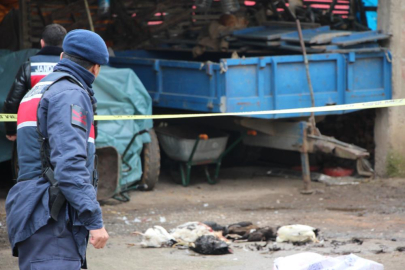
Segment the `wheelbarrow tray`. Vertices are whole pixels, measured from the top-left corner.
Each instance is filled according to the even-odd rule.
[[[204,134],[208,135],[208,140],[200,140],[198,144],[192,159],[192,163],[197,164],[209,163],[219,158],[221,154],[225,151],[227,143],[229,137],[226,133],[208,128],[205,129],[200,127],[184,127],[171,126],[167,127],[163,127],[156,129],[160,144],[167,155],[172,159],[183,162],[188,162],[192,154],[196,141],[200,134]]]

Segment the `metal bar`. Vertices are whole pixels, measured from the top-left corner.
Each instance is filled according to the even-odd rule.
[[[304,184],[304,192],[310,191],[310,186],[311,182],[310,175],[310,168],[308,154],[307,152],[301,152],[301,160],[302,172]]]
[[[89,23],[90,29],[90,30],[94,32],[94,28],[93,23],[91,16],[91,14],[89,8],[88,1],[86,0],[84,0],[86,11]]]
[[[191,172],[191,166],[193,165],[187,164],[187,168],[186,181],[186,186],[188,186],[190,182]]]
[[[191,154],[187,163],[187,165],[192,165],[192,160],[198,145],[200,140],[199,136],[198,138],[197,138],[192,150]]]
[[[208,183],[211,184],[216,184],[216,181],[211,179],[210,174],[208,170],[208,166],[204,166],[206,167],[204,169],[207,180]]]
[[[217,160],[217,161],[221,162],[224,156],[228,154],[229,152],[247,136],[247,134],[242,134],[236,141],[231,144],[231,146],[230,146],[221,154]]]
[[[311,190],[311,186],[310,167],[308,154],[307,135],[307,127],[305,123],[305,122],[300,124],[301,136],[300,141],[301,139],[301,150],[300,148],[301,156],[302,176],[303,176],[304,188],[301,192],[303,194],[311,194],[314,192]]]
[[[305,44],[303,38],[301,26],[300,21],[296,18],[297,27],[300,40],[301,47],[303,54],[305,64],[307,79],[311,97],[311,106],[315,108],[315,104],[313,87],[310,75],[309,64],[307,56]],[[310,117],[310,121],[312,126],[311,130],[311,134],[314,135],[315,133],[316,128],[315,117],[314,113],[312,112]]]
[[[218,179],[219,175],[220,168],[221,166],[221,162],[218,162],[216,167],[215,176],[215,180]]]
[[[188,185],[186,178],[185,172],[184,171],[183,164],[181,163],[179,163],[180,176],[181,176],[182,185],[185,187]]]

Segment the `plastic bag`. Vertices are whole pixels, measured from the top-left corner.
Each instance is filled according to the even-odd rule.
[[[352,254],[344,256],[334,257],[323,256],[315,253],[306,252],[285,257],[278,258],[274,261],[274,265],[273,270],[384,270],[384,266],[376,262],[362,258]]]

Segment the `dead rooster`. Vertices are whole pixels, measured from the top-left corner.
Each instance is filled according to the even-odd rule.
[[[244,221],[226,226],[222,226],[214,222],[204,222],[214,230],[218,231],[222,231],[223,235],[225,235],[228,239],[239,240],[246,240],[250,242],[275,240],[276,235],[271,227],[263,227],[261,228],[249,222]]]
[[[229,254],[233,253],[228,244],[223,241],[212,235],[203,235],[196,240],[193,246],[191,249],[196,252],[201,254],[210,255],[220,255]]]

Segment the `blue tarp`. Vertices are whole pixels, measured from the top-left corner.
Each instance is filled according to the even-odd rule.
[[[34,49],[29,49],[11,53],[11,52],[7,50],[0,50],[0,110],[2,113],[4,101],[12,85],[16,75],[21,65],[31,56],[36,54],[40,50]],[[12,151],[12,143],[5,138],[5,130],[4,123],[0,123],[0,162],[2,162],[11,159]]]
[[[377,12],[373,11],[367,11],[366,14],[368,25],[371,30],[377,30]],[[378,5],[378,0],[363,0],[364,6],[367,7],[377,7]]]
[[[93,85],[98,104],[97,111],[99,115],[148,115],[152,114],[152,101],[150,96],[140,80],[132,70],[125,68],[119,69],[106,66],[103,66],[99,75]],[[99,121],[98,126],[98,135],[96,142],[96,147],[114,146],[121,156],[134,134],[142,130],[152,128],[153,124],[152,120],[130,120],[128,121]],[[132,167],[132,171],[124,172],[129,168],[122,164],[119,186],[128,186],[133,184],[141,178],[142,174],[142,170],[140,154],[144,143],[150,143],[150,135],[146,133],[137,137],[128,152],[125,159]]]

